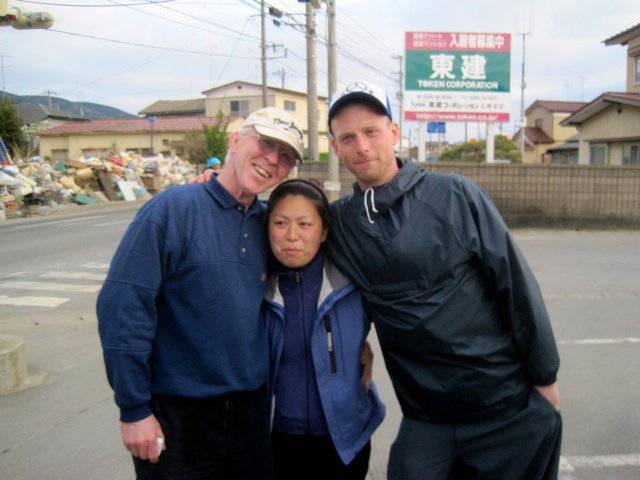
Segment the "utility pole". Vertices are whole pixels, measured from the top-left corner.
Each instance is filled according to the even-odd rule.
[[[327,26],[328,38],[327,44],[328,52],[328,74],[329,100],[337,89],[336,34],[336,19],[335,0],[326,0],[328,24]],[[339,197],[341,186],[339,172],[339,160],[336,155],[331,146],[331,136],[327,128],[329,152],[329,177],[327,182],[325,182],[325,188],[329,201],[336,201]]]
[[[526,86],[525,75],[525,36],[530,35],[529,31],[517,34],[522,36],[522,67],[521,96],[521,105],[520,120],[521,126],[520,145],[520,149],[523,161],[524,161],[525,149],[526,124],[525,109],[525,90]]]
[[[317,97],[316,60],[315,38],[316,32],[315,6],[310,2],[306,2],[306,32],[307,54],[307,96],[308,126],[307,130],[308,136],[308,160],[313,161],[318,160],[318,124]]]
[[[57,92],[50,90],[46,90],[42,93],[44,93],[47,95],[48,99],[48,104],[49,108],[52,108],[52,105],[51,94],[56,94]]]
[[[267,107],[267,77],[266,54],[266,33],[265,4],[265,0],[261,0],[261,15],[260,13],[261,21],[261,62],[262,84],[262,108]]]
[[[403,65],[403,61],[404,59],[402,55],[394,55],[391,57],[399,61],[399,72],[397,72],[399,75],[399,89],[397,94],[397,98],[400,104],[399,111],[399,116],[398,121],[400,133],[400,143],[399,156],[403,157],[402,125],[403,115],[403,82],[404,78]]]

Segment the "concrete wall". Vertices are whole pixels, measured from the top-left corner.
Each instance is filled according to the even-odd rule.
[[[445,164],[438,163],[422,165],[429,171],[458,173],[467,177],[479,185],[489,194],[504,217],[511,226],[558,226],[579,228],[584,227],[619,227],[640,229],[640,168],[632,166],[544,165],[481,164]],[[309,162],[298,169],[299,178],[314,178],[323,183],[329,166],[323,162]],[[353,175],[340,165],[341,195],[346,195],[352,192]]]

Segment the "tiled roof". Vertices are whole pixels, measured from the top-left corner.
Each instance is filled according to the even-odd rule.
[[[240,87],[245,86],[257,87],[262,88],[262,85],[257,83],[242,81],[233,81],[228,83],[211,88],[204,91],[202,93],[211,97],[215,98],[215,95],[210,95],[214,92],[232,86]],[[306,97],[308,93],[287,89],[270,86],[268,86],[268,91],[278,92],[283,93],[290,94],[296,96],[302,96]],[[326,101],[328,97],[320,95],[317,96],[318,100]]]
[[[83,135],[113,133],[124,134],[147,133],[151,131],[151,124],[147,118],[113,118],[111,119],[103,119],[80,123],[70,122],[39,132],[39,136]],[[201,130],[203,124],[210,126],[217,124],[217,118],[207,117],[198,117],[194,116],[188,117],[181,116],[171,117],[166,117],[158,116],[153,125],[153,131],[158,133],[167,132],[184,132],[197,131]]]
[[[88,119],[75,114],[69,111],[63,110],[57,107],[48,107],[42,104],[28,103],[16,104],[16,111],[21,120],[26,124],[30,124],[42,121],[50,118],[59,120],[88,121]]]
[[[571,113],[575,112],[584,106],[586,102],[567,101],[547,100],[537,100],[527,108],[525,113],[528,113],[535,108],[539,107],[544,108],[550,112],[561,113]]]
[[[531,127],[526,127],[525,132],[526,137],[530,142],[535,144],[544,143],[552,143],[555,141],[545,133],[541,128]]]
[[[608,108],[613,104],[618,104],[629,105],[633,107],[640,107],[640,93],[620,92],[607,92],[602,94],[597,98],[583,107],[561,122],[562,126],[574,125],[578,125],[604,110]]]
[[[625,45],[631,40],[639,36],[640,36],[640,24],[638,24],[609,38],[603,41],[605,46],[618,45]]]
[[[574,150],[578,150],[579,146],[579,134],[575,134],[570,137],[562,144],[548,149],[547,152],[561,151]]]
[[[139,112],[140,114],[149,115],[185,114],[186,113],[199,114],[197,113],[205,114],[205,98],[196,98],[198,99],[176,100],[159,100],[150,105]]]

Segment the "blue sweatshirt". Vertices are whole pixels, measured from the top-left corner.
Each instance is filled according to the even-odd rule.
[[[247,212],[213,177],[209,183],[173,187],[155,197],[142,207],[125,234],[115,254],[106,280],[98,297],[97,306],[98,324],[108,379],[114,390],[122,421],[136,421],[152,414],[149,404],[152,394],[202,398],[211,398],[231,392],[255,390],[267,381],[268,373],[268,353],[264,326],[259,320],[259,308],[265,292],[267,248],[263,218],[264,206],[256,201]]]

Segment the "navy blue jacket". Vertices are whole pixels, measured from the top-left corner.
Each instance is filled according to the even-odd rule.
[[[267,246],[264,227],[264,206],[256,201],[247,212],[213,177],[208,183],[172,187],[145,203],[126,232],[116,252],[97,302],[98,325],[109,382],[114,390],[122,421],[136,421],[152,414],[148,403],[152,395],[168,395],[200,398],[211,398],[231,392],[256,390],[268,380],[268,356],[266,334],[259,312],[266,287]]]
[[[399,162],[400,170],[390,183],[363,192],[355,183],[353,195],[334,202],[328,245],[331,256],[342,271],[354,281],[365,299],[376,327],[387,367],[403,412],[408,417],[420,420],[445,422],[488,417],[524,400],[532,385],[548,385],[554,383],[559,365],[559,358],[549,319],[538,284],[494,204],[480,188],[460,175],[429,173],[412,162]]]
[[[354,287],[329,261],[325,260],[322,282],[315,321],[308,341],[310,347],[318,390],[326,423],[334,445],[342,461],[347,465],[362,450],[384,418],[385,408],[379,398],[374,383],[367,392],[360,379],[361,375],[360,354],[371,324],[364,313],[361,296]],[[277,376],[283,347],[286,317],[282,298],[277,285],[277,277],[274,277],[265,298],[263,313],[268,332],[271,359],[270,388],[271,393]],[[332,340],[333,350],[329,349],[329,336]]]

